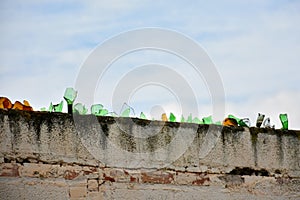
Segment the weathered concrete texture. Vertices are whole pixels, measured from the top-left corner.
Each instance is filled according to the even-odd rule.
[[[231,128],[213,125],[205,125],[152,121],[128,118],[96,117],[91,115],[83,116],[60,113],[34,112],[12,110],[8,111],[0,109],[0,193],[1,199],[37,199],[41,196],[50,199],[233,199],[295,199],[300,198],[300,131],[286,131],[269,129],[247,128]]]
[[[300,131],[285,131],[269,129],[245,128],[233,128],[211,125],[201,125],[182,123],[169,123],[127,118],[121,118],[86,116],[71,116],[63,113],[29,112],[10,110],[11,111],[0,110],[0,153],[0,159],[5,160],[16,160],[20,162],[26,161],[33,162],[37,160],[46,163],[75,163],[84,165],[135,168],[167,168],[176,170],[187,171],[217,173],[229,173],[236,168],[250,168],[256,170],[265,170],[269,173],[283,173],[293,177],[300,177]]]

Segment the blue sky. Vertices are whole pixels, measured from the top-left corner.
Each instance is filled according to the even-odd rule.
[[[255,1],[162,1],[73,1],[48,0],[42,1],[33,0],[25,1],[5,1],[0,2],[0,20],[1,26],[0,49],[0,95],[9,97],[13,101],[27,99],[36,110],[49,105],[50,102],[57,103],[61,100],[65,89],[75,84],[76,78],[84,61],[97,46],[113,36],[129,30],[146,27],[158,27],[177,31],[186,35],[198,42],[206,51],[214,63],[222,79],[226,97],[226,114],[234,114],[240,117],[249,117],[253,125],[258,112],[264,113],[271,118],[271,123],[275,124],[277,128],[281,127],[278,117],[279,113],[288,113],[290,120],[290,128],[300,129],[300,87],[299,83],[300,65],[300,1],[273,1],[269,0]],[[178,59],[173,57],[169,59],[168,55],[157,55],[157,52],[146,51],[133,54],[115,64],[106,78],[106,84],[110,81],[116,83],[122,75],[122,71],[126,72],[132,65],[147,63],[153,60],[172,66],[180,71],[185,67]],[[154,86],[137,91],[133,96],[132,104],[137,113],[141,111],[150,112],[151,107],[155,105],[161,105],[166,112],[174,112],[180,114],[171,94],[160,95],[164,89]],[[201,111],[199,117],[210,115],[211,109],[209,92],[203,83],[199,83],[198,87],[203,89],[204,93],[199,94],[198,99]],[[111,109],[110,99],[105,97],[109,90],[95,93],[95,101],[103,104]],[[192,75],[187,72],[184,77],[193,80]],[[114,86],[108,84],[107,88]]]

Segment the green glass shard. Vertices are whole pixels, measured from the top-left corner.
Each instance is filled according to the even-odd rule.
[[[51,112],[53,111],[53,106],[52,101],[49,106],[49,107],[48,111]]]
[[[212,124],[213,123],[212,116],[210,116],[202,118],[203,123],[206,124]]]
[[[66,88],[64,95],[64,98],[67,102],[67,104],[73,104],[73,103],[75,100],[77,96],[77,91],[76,91],[72,88]]]
[[[100,113],[103,108],[103,105],[101,104],[95,104],[91,106],[91,114],[98,116],[100,116]]]
[[[39,110],[42,111],[46,111],[46,109],[47,108],[43,107]]]
[[[55,112],[62,112],[63,106],[63,102],[62,100],[59,104],[53,105],[53,108]]]
[[[129,117],[130,113],[130,108],[126,108],[121,114],[122,117]]]
[[[176,116],[172,113],[170,113],[169,121],[172,122],[176,122]]]
[[[181,115],[181,120],[180,120],[182,123],[185,122],[185,119],[183,115]]]
[[[282,129],[284,130],[288,130],[288,118],[287,114],[280,114],[279,117],[282,124]]]
[[[128,104],[124,103],[121,110],[121,117],[130,117],[130,115],[132,112],[134,116],[134,112],[133,108],[131,108]]]
[[[245,127],[249,127],[248,126],[244,121],[244,120],[238,118],[230,114],[229,116],[228,114],[228,118],[231,118],[236,120],[239,126]]]
[[[196,116],[193,120],[193,123],[200,124],[202,124],[202,121],[197,117]]]
[[[145,114],[142,112],[141,111],[140,118],[141,119],[147,119]]]
[[[192,123],[193,121],[192,114],[190,114],[187,119],[187,121],[188,123]]]
[[[73,109],[73,112],[79,114],[83,115],[87,113],[88,111],[88,110],[83,104],[79,103],[75,104],[75,105]]]
[[[106,116],[108,114],[108,110],[106,109],[101,109],[99,115],[100,116]]]

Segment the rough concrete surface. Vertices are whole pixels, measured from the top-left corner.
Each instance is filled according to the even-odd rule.
[[[130,118],[97,117],[90,115],[83,116],[77,115],[72,116],[64,113],[35,112],[11,110],[0,110],[0,199],[300,199],[300,131],[291,130],[287,131],[257,128],[232,128],[213,125],[204,125],[153,121]]]

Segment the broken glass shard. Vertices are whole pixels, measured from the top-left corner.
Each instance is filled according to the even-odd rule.
[[[185,119],[183,115],[181,115],[181,120],[179,121],[183,123],[184,121],[185,123]]]
[[[190,114],[187,119],[187,121],[188,123],[192,123],[193,121],[192,114]]]
[[[262,124],[265,116],[264,114],[258,113],[258,116],[256,122],[256,127],[259,127],[257,128],[261,127]]]
[[[4,109],[8,109],[12,108],[13,105],[12,104],[10,100],[6,97],[0,97],[0,108]]]
[[[246,127],[248,127],[248,125],[242,120],[232,115],[228,115],[228,118],[235,119],[239,126]]]
[[[98,116],[100,116],[100,114],[103,108],[103,105],[101,104],[95,104],[91,106],[91,114]]]
[[[66,100],[68,105],[70,104],[74,104],[73,103],[75,100],[77,96],[77,91],[76,91],[72,88],[66,88],[64,95],[64,99]]]
[[[176,122],[176,116],[172,113],[170,113],[170,117],[169,118],[170,122]]]
[[[136,115],[134,113],[134,109],[127,104],[125,102],[123,105],[120,114],[121,112],[121,117],[130,117],[131,113],[133,115]]]
[[[241,120],[247,127],[250,127],[251,125],[250,119],[249,118],[245,118]]]
[[[280,114],[279,117],[282,124],[282,129],[284,130],[288,130],[288,118],[287,114]]]
[[[49,106],[48,111],[51,112],[53,111],[53,106],[52,101]]]
[[[212,116],[210,116],[202,118],[203,123],[206,124],[212,124],[213,123],[212,118]]]
[[[105,116],[109,113],[107,109],[101,109],[100,112],[99,116],[100,115],[101,116]]]
[[[168,121],[168,117],[167,117],[166,113],[163,113],[161,117],[162,121]]]
[[[140,114],[140,119],[147,119],[145,114],[142,112]]]
[[[77,105],[76,103],[73,109],[75,109],[73,111],[74,113],[83,115],[87,113],[88,109],[82,104],[81,103],[77,103]]]
[[[263,123],[263,127],[267,128],[271,128],[270,118],[266,118]]]
[[[62,100],[59,104],[53,105],[54,112],[62,112],[63,106],[63,102]]]
[[[197,117],[196,116],[193,120],[193,123],[200,124],[202,124],[202,121]]]

